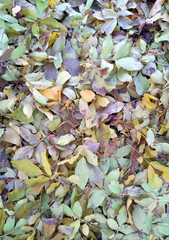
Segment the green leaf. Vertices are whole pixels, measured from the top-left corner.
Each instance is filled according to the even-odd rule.
[[[162,143],[155,144],[154,148],[155,148],[158,153],[169,153],[169,144],[164,142]]]
[[[93,165],[95,166],[99,166],[98,165],[97,155],[96,155],[89,150],[90,149],[85,149],[84,151],[84,155],[88,162]]]
[[[35,37],[39,38],[39,34],[40,36],[39,31],[39,27],[37,23],[34,23],[32,26],[32,32]]]
[[[84,189],[88,181],[89,177],[90,171],[86,162],[85,158],[81,158],[78,162],[75,169],[75,175],[79,176],[79,181],[78,186],[82,189]]]
[[[160,37],[158,32],[155,36],[155,42],[158,43],[161,41],[168,41],[169,37],[169,30],[164,31],[161,35]]]
[[[134,57],[126,57],[115,61],[117,66],[119,66],[129,71],[134,71],[141,70],[143,68],[143,64],[140,62]]]
[[[119,225],[120,225],[124,224],[127,220],[127,211],[125,206],[122,206],[122,207],[119,211],[117,215],[117,220]]]
[[[24,184],[23,186],[13,191],[8,194],[8,199],[11,201],[16,201],[20,199],[24,196],[26,192],[26,188]]]
[[[8,220],[7,218],[5,225],[4,223],[4,228],[3,229],[4,233],[10,232],[14,227],[15,223],[15,218],[13,217],[8,217]]]
[[[35,51],[30,54],[30,55],[35,61],[40,62],[41,62],[47,59],[48,57],[47,53],[45,52],[41,52]]]
[[[37,101],[41,104],[45,104],[46,105],[47,104],[47,100],[49,100],[40,93],[39,92],[36,88],[33,88],[33,92],[32,90],[33,95]]]
[[[3,209],[0,209],[0,233],[1,235],[3,230],[5,219],[5,213]]]
[[[53,203],[55,204],[52,204],[51,209],[50,207],[52,214],[53,214],[55,218],[59,220],[60,223],[61,220],[60,219],[62,218],[63,214],[63,207],[60,202],[61,201],[57,200]]]
[[[24,114],[23,110],[23,106],[21,106],[21,107],[16,109],[15,111],[12,115],[13,119],[18,120],[21,122],[28,123],[35,121],[34,120],[32,115],[30,118],[26,118],[28,117]]]
[[[112,182],[108,185],[110,191],[112,192],[110,193],[118,194],[122,192],[119,184],[117,181],[110,181]]]
[[[69,217],[74,217],[74,213],[73,213],[72,209],[65,204],[62,204],[64,214]]]
[[[71,134],[65,134],[67,135],[60,136],[57,142],[58,145],[64,146],[70,143],[75,140],[75,137]]]
[[[113,230],[117,230],[118,229],[118,225],[116,221],[113,219],[109,219],[111,218],[107,219],[107,223],[109,227]]]
[[[138,95],[142,95],[143,93],[147,92],[147,91],[149,87],[149,83],[146,77],[143,77],[141,73],[140,73],[135,77],[135,81],[136,91]]]
[[[86,7],[86,9],[90,8],[92,5],[93,4],[94,0],[87,0]]]
[[[29,8],[22,8],[22,13],[28,18],[35,21],[37,20],[37,14]]]
[[[7,112],[8,110],[12,110],[13,106],[14,108],[15,102],[13,99],[6,99],[8,100],[4,100],[0,101],[0,114]]]
[[[62,24],[55,19],[51,17],[48,17],[40,20],[41,23],[46,25],[47,26],[52,29],[59,29],[61,31],[66,32],[67,30],[67,28]]]
[[[11,161],[11,162],[13,166],[14,167],[15,167],[22,172],[26,173],[29,176],[38,176],[44,173],[40,170],[40,168],[33,164],[31,160],[23,159],[25,160]]]
[[[123,69],[121,67],[117,73],[117,77],[119,81],[124,82],[130,82],[132,80],[132,76],[126,71]]]
[[[133,43],[132,42],[131,40],[130,42],[128,42],[123,46],[114,54],[113,59],[113,60],[117,60],[121,58],[127,57],[127,56],[129,53],[131,47]]]
[[[96,190],[91,196],[89,199],[88,203],[87,208],[96,208],[102,204],[106,197],[106,194],[104,190]]]
[[[40,13],[48,7],[48,0],[43,1],[45,0],[41,1],[43,0],[36,0],[36,4],[37,8]]]
[[[78,232],[80,225],[80,220],[77,220],[69,225],[71,226],[69,227],[73,228],[73,232],[69,237],[70,240],[74,239],[75,234]]]
[[[169,223],[157,223],[157,227],[159,232],[164,235],[167,236],[169,236]]]
[[[110,57],[112,53],[113,47],[113,43],[111,35],[107,35],[103,43],[103,45],[101,53],[101,58],[106,59]]]
[[[76,202],[75,203],[73,209],[74,214],[78,217],[80,218],[82,215],[82,209],[81,205],[78,201]]]
[[[60,123],[60,118],[58,118],[54,120],[49,124],[49,130],[51,131],[55,131],[59,125]]]
[[[25,46],[18,46],[17,48],[12,51],[11,55],[11,59],[16,59],[20,57],[24,52],[25,50]]]
[[[154,143],[155,139],[155,137],[153,132],[150,128],[147,133],[146,142],[147,140],[148,145],[150,145],[150,146]]]

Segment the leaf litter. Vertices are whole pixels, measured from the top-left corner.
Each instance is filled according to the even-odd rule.
[[[169,203],[169,114],[168,110],[169,104],[169,43],[168,16],[169,2],[164,0],[144,1],[119,0],[115,1],[93,0],[78,0],[63,1],[57,0],[6,1],[0,0],[0,71],[1,75],[0,86],[0,240],[77,239],[138,239],[169,239],[168,207]]]

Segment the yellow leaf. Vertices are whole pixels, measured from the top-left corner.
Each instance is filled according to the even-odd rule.
[[[48,6],[52,6],[56,5],[56,0],[49,0],[48,4],[50,5]]]
[[[140,132],[137,132],[137,139],[138,143],[140,143],[141,137],[142,136]]]
[[[71,175],[68,179],[71,183],[78,184],[79,182],[79,176],[73,175]]]
[[[50,187],[48,188],[46,192],[48,193],[46,194],[50,194],[55,188],[59,186],[60,183],[58,182],[56,183],[51,183]]]
[[[47,181],[51,178],[47,177],[46,177],[42,175],[43,176],[40,176],[36,178],[28,179],[26,182],[27,186],[29,187],[34,185],[38,183],[42,183]]]
[[[95,97],[95,93],[94,93],[90,90],[82,90],[80,93],[84,101],[89,102],[91,102]]]
[[[151,188],[155,190],[157,189],[158,190],[162,185],[162,181],[159,176],[155,173],[153,167],[152,169],[151,165],[149,165],[148,170],[148,183]]]
[[[38,91],[49,100],[54,100],[58,101],[59,100],[60,102],[61,94],[62,86],[58,86],[48,89]]]
[[[15,167],[22,172],[26,173],[29,176],[38,176],[42,174],[43,174],[43,173],[39,167],[38,167],[34,164],[33,164],[31,160],[23,159],[25,160],[11,161],[11,162],[13,166],[14,167]]]
[[[26,239],[28,240],[34,240],[34,234],[33,234]]]
[[[97,95],[96,98],[96,100],[99,106],[103,107],[107,107],[107,105],[111,102],[105,97],[104,97]]]
[[[151,162],[150,164],[156,169],[162,172],[163,172],[162,176],[164,180],[168,183],[169,183],[169,168],[160,164],[157,162]]]
[[[145,150],[145,152],[144,157],[147,158],[153,158],[157,156],[157,151],[155,150],[150,149],[152,148],[147,147]]]
[[[49,38],[49,46],[50,46],[55,42],[56,38],[60,36],[62,34],[59,32],[51,32]]]
[[[43,152],[42,155],[42,164],[44,168],[46,173],[50,176],[52,175],[51,167],[49,163],[45,152]]]
[[[156,104],[150,101],[152,100],[156,101],[154,100],[158,100],[158,99],[151,95],[146,93],[146,95],[145,93],[142,99],[142,103],[141,106],[143,107],[147,107],[149,109],[155,109],[156,108]]]
[[[143,162],[143,157],[140,157],[138,158],[137,159],[140,164]]]
[[[161,134],[161,135],[165,132],[169,130],[169,119],[166,126],[162,125],[161,126],[161,130],[160,128],[159,134]]]
[[[130,184],[133,179],[134,181],[135,176],[133,175],[129,175],[127,179],[124,183],[126,184],[124,185],[129,185]]]

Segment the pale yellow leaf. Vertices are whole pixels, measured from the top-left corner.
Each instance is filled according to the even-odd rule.
[[[33,111],[32,106],[30,103],[24,103],[23,109],[23,113],[27,116],[28,120],[32,115]]]
[[[48,193],[46,194],[50,194],[55,188],[59,186],[60,183],[58,182],[56,183],[51,183],[50,187],[48,188],[46,192]]]
[[[103,107],[107,107],[107,105],[111,102],[105,97],[104,97],[97,95],[96,98],[96,100],[99,106]]]
[[[51,167],[49,163],[45,152],[43,152],[42,155],[42,164],[44,168],[46,173],[50,176],[52,175]]]
[[[79,182],[79,176],[73,175],[71,175],[68,179],[71,183],[78,184]]]
[[[157,190],[162,186],[162,182],[163,182],[160,178],[154,171],[154,169],[150,166],[152,165],[149,165],[148,170],[148,183],[151,188],[155,190],[157,189]]]

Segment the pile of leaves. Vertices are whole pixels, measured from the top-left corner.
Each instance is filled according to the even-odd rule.
[[[0,240],[36,240],[89,239],[142,240],[169,239],[169,165],[169,43],[169,1],[161,0],[68,0],[0,0],[0,165]]]

